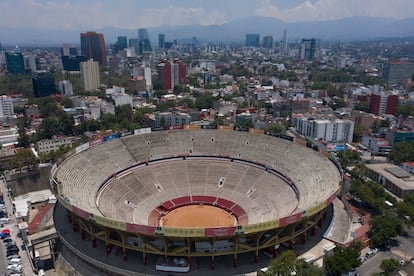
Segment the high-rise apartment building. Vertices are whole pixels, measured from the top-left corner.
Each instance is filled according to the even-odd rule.
[[[158,46],[160,49],[164,49],[165,47],[165,34],[159,34],[158,37]]]
[[[37,72],[33,74],[32,79],[33,91],[34,95],[36,98],[49,96],[53,94],[55,94],[56,90],[55,80],[53,75],[51,73],[45,72]]]
[[[91,59],[83,63],[82,61],[80,64],[81,80],[83,88],[85,91],[89,91],[96,90],[99,88],[100,84],[100,80],[99,63]]]
[[[12,99],[6,96],[7,95],[3,95],[1,96],[0,97],[0,119],[1,117],[5,117],[12,116],[14,113],[14,111]]]
[[[399,96],[396,94],[389,93],[385,92],[380,92],[382,93],[371,94],[370,97],[370,113],[377,115],[390,114],[394,115],[396,113],[398,106]]]
[[[403,61],[392,61],[384,63],[383,74],[383,76],[386,81],[391,84],[395,84],[409,80],[412,80],[414,72],[414,63]]]
[[[259,47],[260,41],[260,35],[258,34],[246,34],[246,46],[253,47]]]
[[[301,134],[311,138],[319,140],[320,139],[329,143],[348,143],[352,142],[353,135],[354,129],[354,122],[347,120],[343,120],[334,118],[330,119],[311,119],[304,116],[295,117],[295,121],[294,121],[296,130]]]
[[[273,48],[274,40],[273,41],[273,36],[265,36],[263,39],[263,47],[266,48],[270,49]]]
[[[80,37],[81,39],[81,55],[83,55],[90,59],[92,59],[99,62],[99,64],[104,66],[107,65],[106,50],[105,42],[103,34],[98,33],[94,32],[88,32],[86,33],[81,33]]]
[[[152,50],[152,49],[148,33],[147,29],[141,29],[138,29],[138,38],[139,44],[138,51],[137,53],[141,55],[145,52],[151,52]]]
[[[9,74],[24,74],[25,72],[25,68],[24,59],[22,54],[20,50],[16,49],[15,51],[5,52],[5,56],[7,69]]]
[[[300,44],[300,58],[306,60],[312,60],[315,58],[316,46],[316,41],[313,37],[312,39],[302,39],[302,40]]]
[[[158,73],[159,79],[161,82],[163,89],[168,90],[169,90],[173,89],[175,85],[181,84],[185,84],[186,82],[186,78],[187,70],[185,64],[177,60],[172,61],[164,60],[158,65]]]

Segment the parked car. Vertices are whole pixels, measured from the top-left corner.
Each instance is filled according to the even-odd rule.
[[[11,250],[16,249],[14,250],[19,250],[17,245],[13,244],[11,244],[7,246],[7,250]]]
[[[7,256],[7,259],[10,260],[16,258],[20,258],[20,256],[16,254],[17,255],[13,255]]]
[[[14,241],[10,238],[5,238],[3,241],[5,244],[9,242],[13,242]]]
[[[21,259],[19,258],[13,258],[9,260],[8,259],[8,263],[9,265],[16,264],[21,264]]]
[[[22,265],[20,264],[11,264],[13,265],[8,265],[7,267],[7,271],[10,271],[16,273],[21,273],[22,271]]]
[[[7,251],[6,255],[7,256],[5,257],[16,256],[20,253],[18,251],[14,250],[12,251]]]

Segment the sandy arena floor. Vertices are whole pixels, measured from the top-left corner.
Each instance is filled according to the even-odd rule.
[[[230,214],[224,210],[220,208],[212,206],[206,205],[191,205],[187,206],[181,207],[170,212],[162,218],[160,222],[161,226],[168,227],[216,227],[220,226],[221,227],[232,226],[236,225],[236,219]]]

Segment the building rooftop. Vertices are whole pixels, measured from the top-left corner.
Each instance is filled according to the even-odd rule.
[[[366,166],[371,170],[382,175],[390,181],[392,182],[402,190],[414,190],[414,176],[397,166],[393,164],[389,163],[382,163],[380,164],[367,164]]]

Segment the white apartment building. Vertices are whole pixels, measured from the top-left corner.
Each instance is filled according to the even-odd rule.
[[[60,91],[62,95],[73,95],[73,86],[71,82],[67,80],[63,80],[59,82],[59,91]]]
[[[97,61],[93,61],[93,59],[91,59],[83,63],[82,61],[80,64],[81,80],[83,88],[86,91],[91,91],[96,90],[99,88],[100,84],[100,79],[99,64]]]
[[[9,98],[5,95],[1,96],[0,97],[0,117],[8,117],[14,115],[14,113],[13,102],[11,98]]]
[[[335,119],[337,118],[329,119],[316,119],[308,118],[304,116],[299,116],[294,118],[295,120],[295,127],[298,133],[303,135],[317,140],[321,140],[325,141],[329,143],[348,143],[352,142],[354,127],[354,122],[349,120]]]

